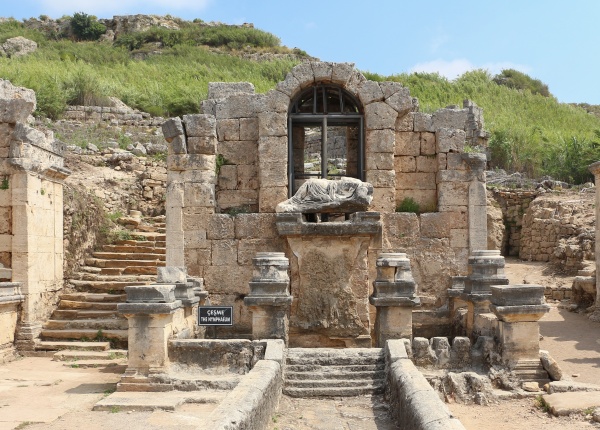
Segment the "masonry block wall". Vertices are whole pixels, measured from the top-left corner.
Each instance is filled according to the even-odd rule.
[[[41,329],[41,324],[54,308],[58,291],[62,289],[63,281],[63,194],[62,183],[69,173],[64,167],[63,157],[64,145],[54,139],[52,133],[45,134],[27,125],[28,116],[35,110],[36,99],[33,91],[12,86],[10,82],[0,80],[0,212],[3,216],[0,222],[0,281],[18,282],[24,299],[18,325],[17,342],[23,348],[32,347]]]
[[[361,104],[364,117],[364,178],[374,186],[374,198],[369,210],[381,212],[382,234],[370,242],[367,261],[370,286],[375,278],[375,261],[380,251],[407,252],[423,303],[422,318],[416,315],[415,326],[424,328],[435,326],[444,334],[446,291],[450,286],[450,277],[465,273],[469,250],[486,248],[484,154],[464,154],[466,140],[471,145],[485,144],[486,137],[480,108],[468,101],[463,108],[451,106],[431,114],[418,112],[418,101],[399,83],[369,81],[349,63],[305,62],[292,69],[283,82],[266,94],[256,94],[250,83],[213,83],[209,85],[208,99],[202,102],[202,113],[169,120],[162,127],[169,144],[167,206],[167,263],[184,263],[191,275],[203,277],[212,304],[233,304],[235,308],[235,326],[229,331],[232,336],[251,332],[250,315],[243,304],[252,272],[252,258],[259,251],[286,251],[285,240],[278,235],[275,223],[275,206],[288,197],[288,114],[292,100],[304,89],[319,84],[334,84],[352,94]],[[396,213],[396,208],[407,198],[413,198],[426,213]]]

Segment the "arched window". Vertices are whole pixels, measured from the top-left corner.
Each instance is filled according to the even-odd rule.
[[[291,103],[288,118],[288,170],[289,192],[291,197],[303,182],[310,178],[320,178],[335,179],[346,176],[364,180],[364,117],[360,103],[349,93],[340,87],[333,85],[318,84],[302,91]]]

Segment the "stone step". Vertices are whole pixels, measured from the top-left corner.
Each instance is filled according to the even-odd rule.
[[[128,330],[104,330],[100,333],[98,330],[90,329],[80,329],[58,330],[50,330],[44,329],[41,333],[42,340],[57,339],[96,339],[100,334],[102,338],[116,341],[127,342],[128,338]]]
[[[138,260],[130,259],[132,260],[112,259],[86,258],[86,264],[91,265],[102,268],[125,268],[131,266],[152,266],[150,267],[164,266],[165,262],[157,259],[153,260]]]
[[[63,311],[74,310],[86,310],[107,311],[116,311],[118,302],[102,302],[80,301],[76,301],[61,299],[59,306],[59,310]]]
[[[127,331],[128,327],[128,321],[124,318],[111,318],[109,319],[90,319],[68,320],[57,320],[51,319],[46,322],[43,327],[46,330],[63,330],[80,329],[101,331],[110,330],[123,330]]]
[[[286,380],[285,385],[288,388],[351,388],[383,385],[385,379],[381,378],[376,379],[370,378],[365,379],[351,379],[329,380],[316,379],[310,380]]]
[[[79,269],[79,273],[93,274],[98,273],[99,273],[101,269],[93,266],[81,266]]]
[[[78,293],[69,293],[61,294],[60,298],[63,300],[83,302],[123,302],[127,299],[125,294],[114,294],[92,293],[76,292]]]
[[[351,365],[320,365],[316,364],[302,365],[286,365],[286,372],[307,373],[305,372],[322,373],[331,373],[354,372],[352,373],[361,372],[377,372],[385,369],[385,363],[381,362],[373,364]]]
[[[335,370],[328,367],[323,368],[322,371],[291,371],[286,367],[285,377],[286,381],[299,380],[351,380],[374,379],[381,379],[385,376],[384,366],[378,367],[373,366],[376,370],[361,371],[349,370],[342,366],[329,366],[331,367],[335,367]]]
[[[74,285],[78,290],[93,291],[97,291],[108,292],[110,291],[118,293],[122,293],[125,286],[144,285],[148,283],[142,282],[130,282],[112,281],[108,282],[104,281],[89,281],[71,280],[70,283]]]
[[[131,253],[121,252],[92,252],[93,257],[100,259],[111,260],[136,260],[143,261],[141,260],[155,261],[157,260],[164,261],[166,256],[165,254],[132,252]]]
[[[70,350],[63,350],[55,353],[53,356],[53,361],[65,361],[88,360],[108,360],[127,359],[127,350],[115,349],[108,349],[101,351],[92,351]]]
[[[136,232],[135,235],[138,236],[145,238],[148,241],[165,241],[166,239],[166,234],[164,233],[152,232]]]
[[[316,349],[313,351],[296,351],[293,349],[288,350],[288,355],[286,361],[287,365],[315,365],[326,366],[330,365],[334,366],[347,365],[365,365],[383,363],[384,358],[380,348],[363,349],[362,347],[343,350],[348,352],[339,352],[339,350],[325,349]]]
[[[123,359],[116,359],[114,360],[79,360],[68,362],[63,362],[63,366],[74,368],[112,368],[111,372],[118,373],[124,373],[127,367],[127,360]]]
[[[36,344],[35,349],[41,351],[57,351],[66,350],[89,351],[106,351],[110,349],[110,342],[92,342],[70,341],[41,341]]]
[[[123,252],[132,253],[145,253],[166,254],[166,248],[157,247],[151,246],[142,246],[122,245],[124,246],[116,245],[105,245],[101,248],[106,252],[118,252],[125,253]]]
[[[89,310],[65,310],[58,308],[60,309],[55,310],[52,316],[52,318],[60,320],[68,320],[91,319],[103,319],[116,318],[120,317],[120,315],[115,308],[115,310],[100,310],[93,307]]]
[[[351,397],[369,394],[382,394],[384,390],[384,385],[368,384],[370,385],[351,387],[324,387],[316,388],[284,387],[283,393],[291,397]]]
[[[156,266],[130,266],[123,268],[123,274],[126,275],[130,274],[145,275],[155,275],[156,277],[157,271],[157,267],[165,267],[166,265],[163,261],[163,263]]]
[[[89,281],[95,281],[110,282],[114,281],[127,282],[134,282],[138,283],[144,281],[148,283],[152,283],[156,280],[156,276],[149,275],[139,276],[135,276],[131,275],[127,276],[119,275],[111,275],[100,273],[104,270],[100,268],[98,273],[85,273],[79,272],[75,273],[71,279]]]

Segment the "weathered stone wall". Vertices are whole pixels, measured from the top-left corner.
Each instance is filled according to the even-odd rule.
[[[484,154],[463,154],[468,126],[471,139],[486,142],[479,108],[466,101],[464,109],[449,107],[430,114],[418,113],[418,103],[401,84],[369,82],[351,64],[307,63],[296,66],[276,89],[264,94],[255,94],[251,84],[211,83],[207,98],[202,104],[202,114],[184,116],[183,120],[171,119],[162,126],[169,145],[167,205],[167,264],[186,265],[190,274],[203,277],[212,304],[235,304],[234,329],[221,329],[221,335],[250,333],[250,316],[243,304],[252,272],[251,258],[259,251],[286,251],[285,243],[275,229],[275,206],[288,197],[288,111],[291,101],[300,91],[317,83],[331,83],[342,87],[360,101],[364,111],[365,179],[374,186],[373,201],[368,210],[381,212],[382,233],[371,240],[367,254],[368,290],[375,278],[375,261],[379,252],[401,250],[408,253],[425,311],[434,311],[445,306],[451,276],[465,273],[469,250],[487,248]],[[430,213],[395,213],[397,205],[409,196]],[[438,327],[450,327],[443,322],[437,319]],[[437,324],[424,317],[425,325]],[[292,278],[292,290],[299,281]]]
[[[0,227],[0,256],[4,270],[3,279],[19,283],[24,300],[18,328],[17,343],[24,347],[31,347],[41,328],[41,324],[53,309],[57,295],[63,284],[63,181],[69,173],[63,166],[64,145],[54,139],[52,132],[42,132],[27,125],[28,116],[35,110],[36,99],[33,91],[15,87],[7,81],[0,81],[0,201],[0,208],[7,217]]]
[[[126,106],[118,107],[84,106],[68,106],[62,117],[66,120],[85,122],[108,122],[117,125],[123,125],[153,127],[161,126],[164,121],[162,117],[153,117],[148,113],[132,109]]]
[[[532,202],[522,217],[523,221],[519,255],[521,259],[537,261],[548,261],[569,273],[574,273],[584,267],[584,260],[594,260],[595,222],[593,193],[582,193],[574,194],[571,200],[560,199],[552,195],[540,196]]]
[[[522,191],[500,190],[494,189],[492,193],[494,200],[501,206],[505,227],[505,238],[503,242],[502,255],[509,256],[518,256],[521,249],[521,245],[523,222],[523,218],[532,201],[540,194],[536,191]]]

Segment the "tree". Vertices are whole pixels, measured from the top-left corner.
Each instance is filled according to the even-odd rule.
[[[74,14],[71,20],[71,26],[73,33],[78,40],[90,40],[88,41],[98,40],[102,34],[106,33],[106,26],[97,21],[97,17],[81,12],[79,12]]]

